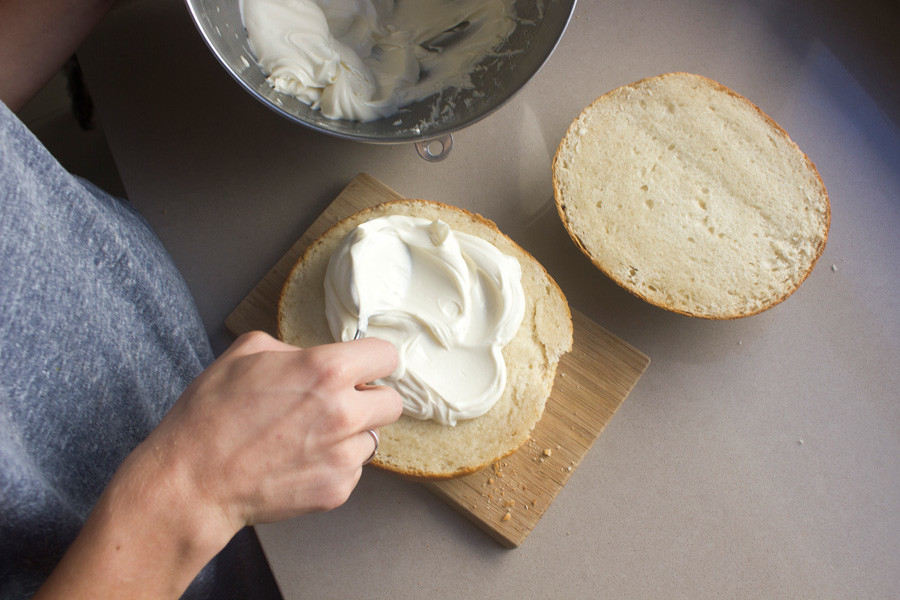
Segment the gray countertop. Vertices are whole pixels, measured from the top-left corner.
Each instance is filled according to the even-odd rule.
[[[368,471],[348,504],[334,511],[256,528],[286,598],[597,598],[721,598],[725,597],[900,598],[900,137],[895,58],[837,2],[813,13],[809,2],[582,0],[555,55],[521,93],[489,118],[454,135],[455,148],[443,163],[426,163],[411,146],[373,146],[338,140],[291,124],[250,98],[214,60],[178,0],[132,0],[117,7],[78,53],[129,198],[148,217],[186,276],[218,352],[230,342],[222,320],[357,172],[368,172],[403,195],[437,200],[481,212],[545,264],[575,307],[652,358],[648,370],[524,545],[506,551],[420,486]],[[656,309],[625,293],[594,269],[569,241],[554,210],[549,162],[566,128],[583,107],[608,90],[643,77],[678,70],[706,74],[748,97],[783,126],[816,164],[831,195],[833,218],[828,245],[813,274],[790,299],[761,315],[730,322],[696,320]],[[892,21],[896,13],[872,17],[872,32]]]

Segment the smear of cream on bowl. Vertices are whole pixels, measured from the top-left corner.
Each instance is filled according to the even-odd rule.
[[[271,86],[283,93],[295,96],[329,118],[368,121],[394,114],[402,107],[428,97],[450,87],[464,89],[471,86],[471,72],[484,58],[493,53],[515,28],[514,0],[241,0],[241,10],[250,45]]]

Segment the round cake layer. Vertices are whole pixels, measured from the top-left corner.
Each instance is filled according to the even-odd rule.
[[[766,310],[790,296],[811,271],[825,246],[830,222],[830,206],[825,187],[812,162],[771,118],[742,96],[703,76],[672,72],[618,88],[598,98],[575,119],[558,148],[553,163],[553,181],[558,212],[572,239],[597,267],[624,288],[652,304],[686,315],[715,319],[743,317]]]
[[[572,347],[571,315],[564,295],[537,260],[500,232],[494,224],[482,217],[452,206],[423,200],[400,200],[379,205],[352,215],[330,229],[308,247],[291,272],[281,293],[278,311],[278,335],[285,342],[303,347],[334,342],[325,315],[324,279],[329,259],[344,237],[360,223],[382,216],[399,214],[445,221],[452,229],[481,237],[520,262],[526,304],[523,322],[515,336],[502,352],[507,366],[507,384],[499,400],[485,415],[450,426],[404,416],[397,422],[380,430],[380,447],[372,465],[415,479],[444,479],[473,472],[511,453],[524,444],[541,416],[551,389],[560,357]]]

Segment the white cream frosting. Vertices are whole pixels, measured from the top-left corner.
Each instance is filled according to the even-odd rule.
[[[517,333],[524,315],[525,301],[519,262],[481,238],[451,229],[445,222],[400,215],[393,215],[369,220],[349,233],[329,260],[325,280],[326,316],[335,341],[350,341],[357,331],[392,342],[399,352],[399,365],[394,374],[380,381],[397,389],[403,397],[404,413],[418,419],[432,419],[449,426],[485,414],[501,396],[506,384],[506,365],[501,351]]]
[[[401,107],[451,87],[465,88],[471,86],[470,73],[479,62],[496,48],[515,29],[513,0],[242,0],[241,9],[250,45],[270,84],[277,90],[297,97],[329,118],[368,121],[393,114]]]

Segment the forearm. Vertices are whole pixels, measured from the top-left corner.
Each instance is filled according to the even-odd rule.
[[[401,397],[389,387],[366,385],[396,370],[396,351],[389,343],[373,338],[300,350],[259,332],[241,337],[188,387],[168,414],[119,468],[79,535],[36,598],[94,599],[177,598],[207,562],[244,526],[289,518],[309,512],[332,509],[345,501],[361,475],[363,462],[372,452],[372,437],[368,431],[396,421],[403,410]]]
[[[40,600],[49,598],[84,599],[178,598],[200,570],[229,540],[238,528],[211,511],[198,495],[187,473],[180,472],[178,465],[163,465],[154,460],[152,448],[141,446],[129,457],[119,470],[99,501],[78,537],[35,598]]]
[[[0,99],[14,111],[21,109],[27,102],[54,74],[74,52],[116,0],[0,0]]]

